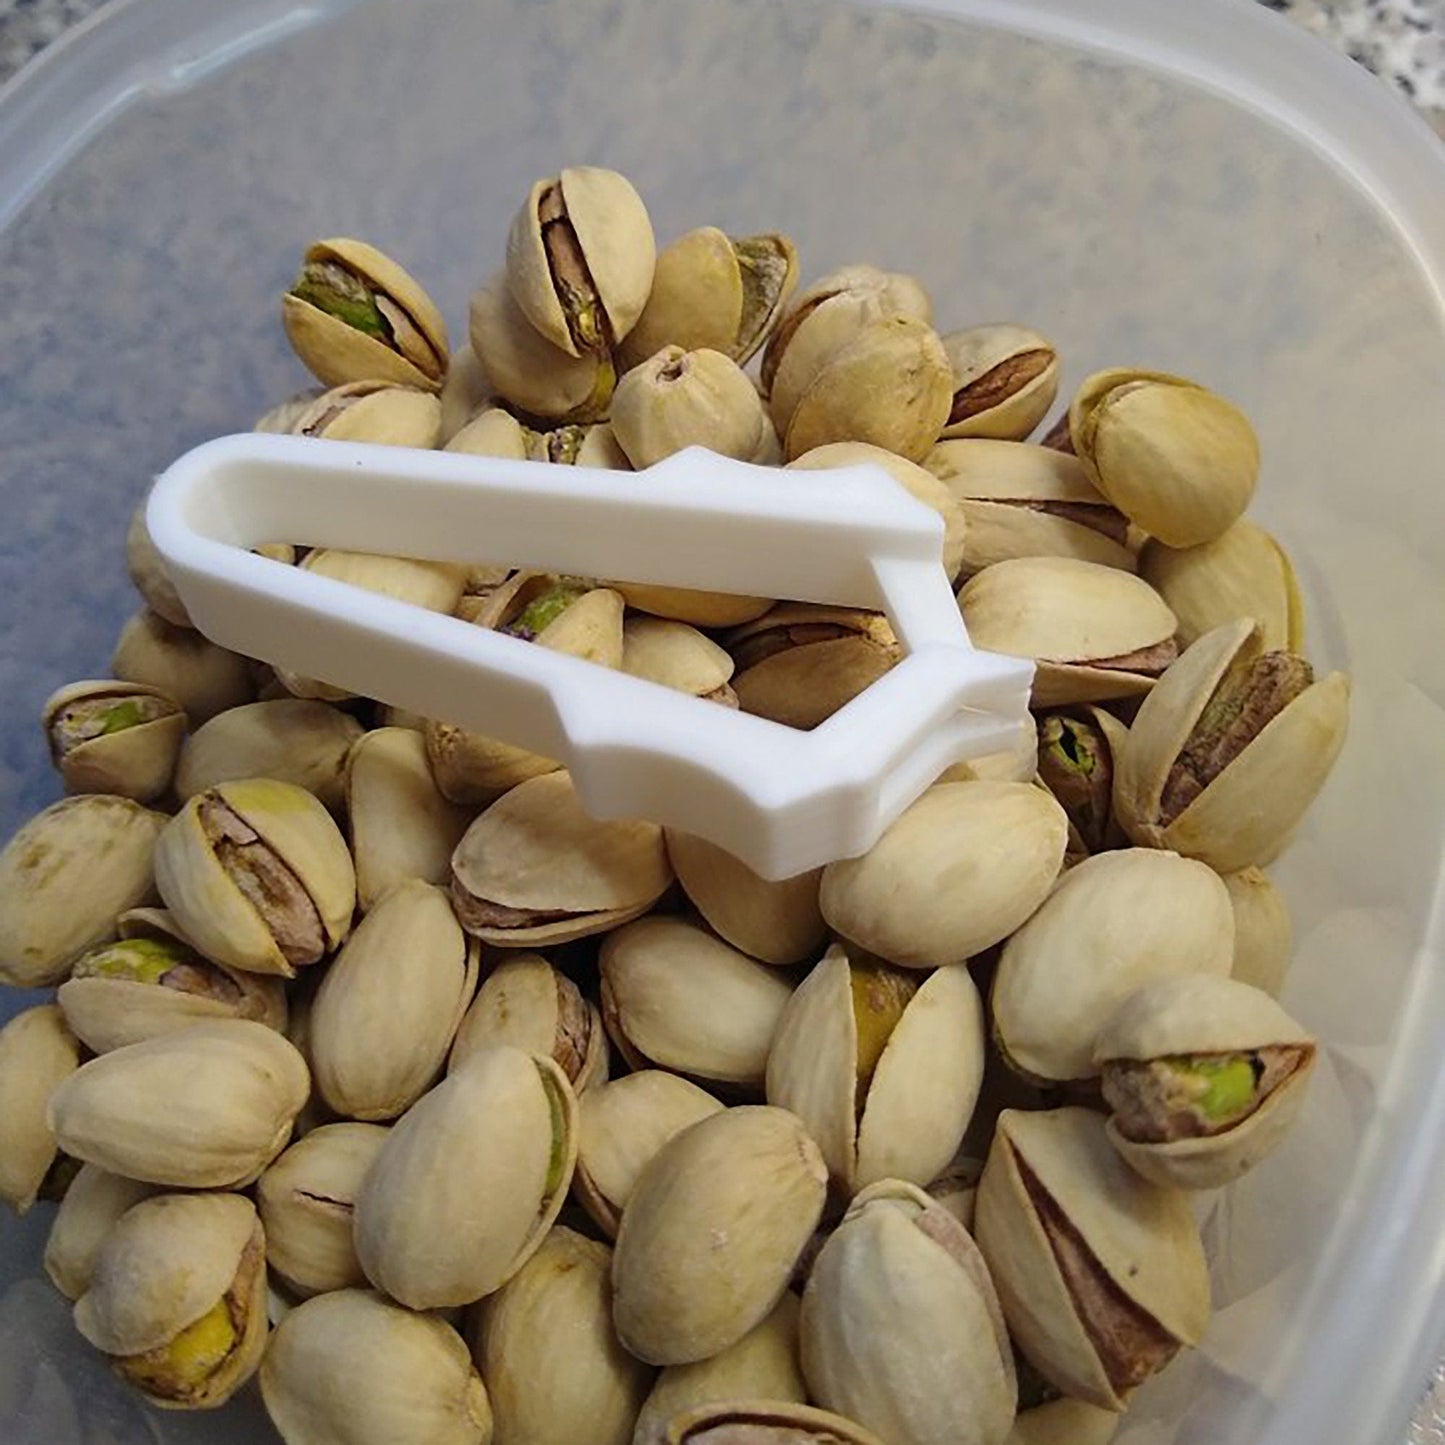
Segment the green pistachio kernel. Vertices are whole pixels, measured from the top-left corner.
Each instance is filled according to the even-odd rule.
[[[133,938],[105,945],[88,953],[78,961],[73,971],[75,977],[97,977],[121,979],[150,984],[159,983],[166,973],[178,966],[195,960],[195,952],[179,940],[154,938]]]
[[[333,260],[307,261],[292,288],[291,294],[364,333],[389,342],[391,338],[391,329],[376,302],[375,296],[363,280]]]

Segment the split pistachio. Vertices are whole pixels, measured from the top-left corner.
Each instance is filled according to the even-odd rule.
[[[187,628],[192,625],[188,612],[166,570],[164,560],[151,537],[146,520],[148,497],[139,502],[132,514],[126,537],[126,564],[129,577],[147,607],[172,625]]]
[[[1127,1166],[1108,1141],[1104,1119],[1087,1109],[1071,1108],[1036,1112],[1006,1111],[1001,1115],[977,1196],[976,1234],[1015,1344],[1045,1379],[1061,1392],[1107,1410],[1121,1411],[1133,1391],[1172,1359],[1181,1346],[1197,1345],[1210,1316],[1209,1276],[1200,1238],[1185,1193],[1147,1181]]]
[[[1134,990],[1152,979],[1192,972],[1228,975],[1233,951],[1233,920],[1227,892],[1216,874],[1200,863],[1160,850],[1133,848],[1103,853],[1085,860],[1067,872],[1044,903],[1005,944],[991,993],[995,1040],[1009,1063],[1030,1079],[1053,1085],[1095,1077],[1094,1039],[1114,1008]]]
[[[567,773],[554,772],[521,783],[488,808],[468,827],[452,858],[452,899],[463,928],[486,943],[519,948],[561,942],[607,931],[644,913],[673,881],[659,826],[636,820],[596,820],[583,810]]]
[[[792,990],[790,981],[776,970],[754,960],[694,924],[675,917],[654,914],[611,932],[603,943],[599,959],[603,1019],[618,1050],[635,1069],[659,1066],[704,1082],[759,1093],[762,1089],[772,1039]]]
[[[52,759],[69,793],[110,793],[149,803],[168,789],[187,728],[187,719],[179,704],[154,687],[106,680],[76,682],[60,689],[47,698],[41,717]]]
[[[504,409],[493,407],[479,412],[455,433],[446,444],[444,450],[516,460],[535,460],[570,465],[630,470],[630,463],[617,442],[610,423],[566,424],[540,430],[525,426]]]
[[[501,1045],[479,1052],[414,1104],[391,1130],[364,1179],[355,1204],[355,1240],[358,1257],[371,1283],[414,1310],[469,1304],[503,1286],[538,1248],[566,1198],[577,1154],[577,1101],[561,1069],[549,1058]]]
[[[135,1204],[116,1224],[100,1249],[88,1288],[75,1305],[74,1318],[80,1334],[109,1357],[118,1374],[154,1404],[171,1409],[213,1409],[225,1403],[256,1371],[266,1346],[264,1235],[252,1203],[236,1194],[161,1194]]]
[[[458,925],[444,889],[418,880],[407,880],[384,895],[357,926],[326,971],[313,1002],[310,1023],[310,1055],[316,1089],[338,1114],[361,1120],[387,1120],[399,1116],[422,1096],[439,1073],[476,986],[480,951]]]
[[[618,592],[585,579],[519,570],[493,591],[475,617],[476,623],[615,670],[622,665],[624,600]]]
[[[1234,913],[1235,939],[1231,977],[1277,997],[1284,981],[1292,949],[1292,927],[1288,907],[1283,896],[1260,868],[1250,867],[1222,876]]]
[[[735,626],[752,621],[767,612],[774,604],[771,599],[649,584],[615,581],[610,584],[622,595],[628,607],[659,617],[689,624],[701,628],[719,628]]]
[[[453,351],[440,394],[440,429],[437,445],[445,447],[474,418],[492,403],[494,390],[469,341]]]
[[[283,400],[270,407],[255,420],[251,429],[256,432],[266,434],[290,434],[295,422],[324,390],[322,386],[313,386],[299,390]]]
[[[293,435],[334,440],[427,449],[437,446],[441,427],[440,401],[431,392],[375,380],[353,380],[325,391],[295,416],[288,430]]]
[[[192,628],[176,626],[147,609],[129,619],[120,634],[111,662],[111,670],[118,679],[154,687],[180,704],[194,728],[221,712],[254,700],[256,688],[248,658],[218,646]]]
[[[654,1437],[659,1445],[884,1445],[876,1436],[855,1423],[832,1412],[801,1404],[760,1397],[707,1405],[687,1410],[667,1421],[661,1434]]]
[[[167,819],[129,799],[105,795],[82,795],[56,802],[26,822],[0,851],[0,981],[18,987],[46,987],[64,980],[75,960],[86,950],[114,938],[116,915],[154,897],[153,847]]]
[[[349,238],[319,240],[307,248],[300,273],[282,302],[282,321],[296,354],[318,379],[330,386],[373,380],[434,391],[442,387],[450,353],[444,320],[429,296],[401,266],[371,245]]]
[[[1112,794],[1116,760],[1128,731],[1127,726],[1100,706],[1082,705],[1069,710],[1044,714],[1037,719],[1038,778],[1062,806],[1069,820],[1069,857],[1074,861],[1121,844],[1125,839],[1113,815]]]
[[[736,708],[737,698],[729,683],[735,667],[731,656],[713,640],[687,623],[635,614],[624,621],[622,667],[625,672],[676,690]]]
[[[1177,850],[1225,873],[1270,861],[1279,852],[1324,783],[1344,742],[1348,718],[1349,680],[1338,671],[1316,681],[1311,666],[1296,654],[1265,650],[1259,628],[1247,618],[1217,628],[1196,641],[1168,671],[1137,714],[1116,770],[1115,809],[1121,823],[1135,843]]]
[[[70,1301],[78,1300],[89,1288],[102,1247],[118,1220],[135,1204],[157,1192],[157,1186],[124,1177],[87,1163],[81,1166],[68,1187],[56,1213],[44,1251],[44,1268],[54,1286]]]
[[[79,1046],[57,1005],[45,1004],[18,1012],[0,1030],[0,1094],[5,1102],[0,1114],[0,1198],[18,1215],[25,1214],[40,1194],[57,1163],[57,1142],[47,1119],[47,1106],[53,1091],[79,1067]]]
[[[487,1392],[458,1333],[439,1316],[413,1312],[367,1290],[344,1289],[311,1298],[290,1311],[275,1330],[260,1369],[260,1387],[267,1411],[286,1445],[471,1445],[491,1445],[492,1417]]]
[[[861,1192],[821,1250],[804,1291],[801,1320],[802,1366],[813,1399],[866,1426],[894,1445],[1002,1445],[1014,1417],[1017,1391],[1012,1354],[1000,1304],[978,1246],[960,1223],[915,1185],[886,1179]]]
[[[976,437],[1023,441],[1042,420],[1058,393],[1059,361],[1056,349],[1043,335],[1026,327],[1007,323],[976,326],[944,335],[942,339],[953,373],[953,397],[942,438]]]
[[[1048,792],[1025,783],[968,781],[935,785],[904,811],[865,855],[828,864],[823,873],[820,896],[822,913],[835,933],[892,964],[913,968],[931,968],[963,961],[1003,940],[1023,923],[1046,897],[1058,874],[1067,840],[1067,819]],[[1002,836],[1011,840],[1007,850],[992,845]]]
[[[613,1261],[613,1321],[623,1345],[634,1355],[653,1364],[668,1365],[707,1359],[734,1344],[774,1310],[823,1211],[828,1173],[817,1148],[794,1115],[768,1106],[741,1106],[707,1116],[670,1139],[643,1168],[624,1211]]]
[[[589,1445],[628,1445],[654,1372],[623,1349],[612,1327],[611,1248],[558,1225],[517,1273],[479,1307],[473,1337],[473,1356],[490,1390],[498,1445],[571,1445],[585,1439]]]
[[[426,720],[423,730],[423,739],[432,776],[441,795],[456,806],[487,807],[520,783],[561,770],[561,764],[528,750],[446,722]]]
[[[384,1126],[369,1123],[339,1122],[318,1127],[284,1150],[259,1178],[256,1185],[257,1206],[265,1232],[267,1262],[294,1295],[303,1298],[330,1291],[365,1285],[365,1276],[356,1255],[353,1234],[354,1204],[363,1179],[388,1135]]]
[[[1316,1055],[1316,1041],[1264,992],[1230,978],[1193,974],[1156,980],[1126,997],[1099,1031],[1094,1052],[1105,1101],[1111,1110],[1108,1139],[1132,1168],[1153,1182],[1189,1189],[1220,1188],[1246,1173],[1279,1144],[1299,1112]]]
[[[1194,382],[1170,374],[1125,368],[1114,368],[1092,374],[1081,383],[1070,407],[1070,428],[1075,451],[1097,488],[1136,524],[1167,546],[1182,548],[1209,542],[1224,533],[1242,515],[1253,494],[1259,463],[1258,440],[1246,416],[1224,398]]]

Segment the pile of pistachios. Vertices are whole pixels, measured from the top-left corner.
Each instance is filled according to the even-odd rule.
[[[126,554],[145,608],[123,627],[108,679],[63,686],[44,707],[43,734],[67,795],[22,826],[0,855],[0,979],[53,992],[0,1030],[0,1194],[17,1213],[58,1200],[43,1263],[82,1334],[144,1398],[163,1408],[216,1408],[252,1380],[289,1445],[1089,1445],[1110,1439],[1133,1393],[1208,1327],[1210,1282],[1190,1192],[1227,1186],[1271,1153],[1301,1109],[1317,1044],[1276,1002],[1291,951],[1289,913],[1266,875],[1329,773],[1346,733],[1347,679],[1313,675],[1289,556],[1244,514],[1259,467],[1255,432],[1235,406],[1191,380],[1133,368],[1092,374],[1040,444],[1060,365],[1047,338],[1018,324],[937,333],[921,283],[862,264],[798,290],[794,243],[700,227],[657,252],[645,204],[621,174],[579,167],[536,182],[512,221],[504,265],[472,298],[469,343],[453,353],[440,311],[399,263],[355,239],[316,242],[281,307],[287,337],[325,389],[284,401],[258,423],[269,431],[617,468],[644,467],[694,443],[755,463],[808,467],[875,461],[944,518],[942,559],[975,642],[1037,662],[1033,719],[1010,750],[949,769],[861,856],[772,883],[709,843],[642,821],[597,821],[551,758],[224,651],[193,630],[137,512]],[[277,538],[268,556],[796,728],[813,727],[887,671],[900,652],[885,617],[864,611],[588,578],[305,548]]]

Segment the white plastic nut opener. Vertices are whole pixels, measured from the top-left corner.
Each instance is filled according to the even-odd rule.
[[[793,471],[751,466],[693,447],[637,473],[272,435],[242,434],[209,442],[183,455],[158,479],[147,507],[148,527],[196,627],[223,646],[373,698],[555,757],[568,768],[583,805],[598,817],[642,817],[703,836],[770,878],[781,878],[863,851],[949,764],[1013,745],[1026,715],[1032,663],[972,648],[941,564],[942,520],[877,467]],[[501,563],[562,573],[883,610],[905,654],[895,667],[815,729],[800,731],[251,553],[252,546],[276,541],[472,564]]]

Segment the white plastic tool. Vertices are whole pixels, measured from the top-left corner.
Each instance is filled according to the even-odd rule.
[[[884,828],[949,764],[1014,744],[1026,713],[1032,663],[971,648],[941,562],[942,520],[877,467],[790,471],[746,465],[694,447],[638,473],[249,433],[212,441],[183,455],[159,479],[148,502],[147,525],[196,627],[223,646],[356,692],[529,748],[566,764],[583,805],[598,817],[643,817],[708,838],[772,879],[867,850]],[[810,732],[797,730],[257,555],[249,548],[277,541],[473,564],[502,563],[554,572],[876,609],[886,613],[905,653],[897,666]]]

